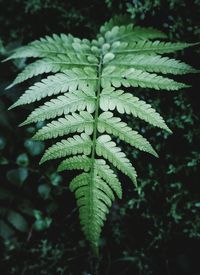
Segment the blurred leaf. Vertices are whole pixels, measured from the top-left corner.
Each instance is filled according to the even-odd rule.
[[[36,219],[36,220],[33,225],[33,228],[38,231],[41,231],[47,229],[50,225],[52,221],[53,220],[49,217],[44,217],[42,213],[40,213],[42,212],[38,210],[34,210],[34,215]]]
[[[8,180],[12,183],[16,185],[20,185],[23,184],[26,179],[27,179],[28,175],[28,169],[24,168],[17,168],[19,169],[15,169],[8,171],[6,176]]]
[[[26,232],[28,229],[28,224],[24,217],[19,213],[14,211],[9,211],[7,218],[10,223],[18,230],[22,232]]]
[[[0,150],[3,150],[4,149],[6,145],[6,141],[4,137],[2,136],[0,136]]]
[[[25,153],[21,154],[17,157],[16,163],[21,166],[25,166],[24,167],[28,166],[29,162],[28,155]]]
[[[45,229],[46,229],[46,222],[43,220],[36,220],[34,223],[33,228],[37,231],[41,231]]]
[[[27,133],[34,134],[35,132],[35,127],[27,127],[26,130]]]
[[[35,156],[40,155],[44,149],[44,143],[39,141],[34,141],[30,139],[29,139],[25,141],[24,145],[27,150],[28,151],[30,155]]]
[[[48,199],[49,197],[49,196],[51,189],[47,184],[42,184],[38,186],[38,192],[43,199]]]
[[[3,239],[7,239],[11,237],[13,234],[14,236],[14,230],[2,220],[0,220],[0,235]]]
[[[9,163],[7,159],[5,157],[1,156],[0,157],[0,165],[5,165]]]
[[[20,211],[21,212],[32,217],[33,215],[33,205],[31,201],[27,199],[23,199],[18,206],[18,208]]]
[[[5,48],[4,48],[2,40],[0,38],[0,54],[3,55],[5,54]]]
[[[51,174],[50,178],[52,185],[56,186],[60,185],[61,181],[62,183],[62,179],[61,175],[58,174],[58,173],[55,173]]]
[[[34,216],[37,220],[42,219],[42,215],[41,211],[37,210],[33,210],[33,212]]]

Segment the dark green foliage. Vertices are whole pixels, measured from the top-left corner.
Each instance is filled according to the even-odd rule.
[[[158,144],[155,149],[161,153],[159,161],[146,157],[138,156],[137,152],[128,151],[129,156],[133,155],[137,158],[138,172],[143,188],[139,198],[133,192],[131,184],[127,182],[124,192],[127,194],[123,201],[114,205],[111,212],[103,234],[106,238],[101,240],[101,252],[104,257],[100,259],[100,274],[119,274],[166,275],[170,274],[193,275],[199,274],[199,258],[198,254],[200,225],[199,216],[199,138],[200,134],[199,125],[199,109],[198,104],[199,76],[193,76],[187,81],[194,87],[187,91],[170,95],[162,93],[161,100],[153,93],[146,92],[145,96],[157,110],[161,109],[169,128],[175,132],[172,137],[165,133],[166,144],[163,140],[163,134],[158,130],[147,129],[143,134],[151,137],[151,144]],[[12,238],[1,240],[2,251],[1,264],[5,274],[68,274],[76,275],[92,273],[93,268],[84,239],[78,243],[79,224],[76,218],[77,214],[73,197],[65,185],[66,175],[61,179],[54,171],[54,165],[38,169],[37,163],[41,156],[42,151],[34,156],[34,144],[30,142],[30,138],[36,132],[36,127],[30,127],[26,130],[17,127],[16,123],[20,123],[27,113],[27,108],[7,112],[5,108],[17,99],[16,92],[20,95],[22,88],[15,88],[11,91],[2,92],[16,73],[16,68],[3,64],[1,72],[1,88],[0,93],[6,95],[1,97],[0,108],[0,172],[1,187],[5,190],[2,194],[8,194],[5,199],[0,199],[1,208],[8,209],[20,213],[28,223],[28,233],[23,233],[13,228]],[[45,9],[40,7],[47,1],[40,1],[36,10],[32,5],[38,1],[21,1],[10,1],[8,6],[4,1],[0,1],[1,18],[0,31],[4,46],[7,50],[17,46],[7,42],[16,42],[20,45],[38,38],[47,33],[57,32],[71,32],[76,35],[92,37],[101,24],[116,13],[126,12],[126,2],[134,5],[135,1],[106,1],[104,6],[103,1],[87,1],[87,9],[83,9],[78,6],[77,1],[48,1],[51,8]],[[138,25],[150,25],[163,30],[176,40],[193,42],[200,41],[198,26],[200,5],[198,1],[166,1],[164,5],[159,1],[137,1],[136,19]],[[28,168],[28,177],[23,184],[15,186],[6,176],[9,172],[20,168]],[[199,67],[198,46],[194,50],[187,50],[183,59],[195,67]],[[19,72],[24,65],[24,61],[16,64]],[[30,209],[32,214],[23,213],[20,209]],[[58,5],[65,6],[62,13],[58,11]],[[39,22],[39,17],[42,22],[39,27],[34,23]],[[102,10],[97,15],[94,9]],[[139,127],[133,120],[132,126]],[[37,124],[37,130],[42,125]],[[25,11],[27,4],[30,8]],[[60,237],[55,239],[54,234]],[[74,208],[74,213],[69,211]],[[180,52],[179,57],[183,60]],[[7,219],[4,214],[3,220]],[[92,27],[94,31],[89,31]]]

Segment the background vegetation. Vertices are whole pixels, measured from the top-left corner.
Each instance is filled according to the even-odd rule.
[[[199,184],[200,142],[199,138],[200,134],[199,120],[200,116],[198,96],[199,76],[192,75],[181,78],[194,87],[190,89],[172,93],[144,91],[141,94],[163,115],[174,134],[169,135],[158,129],[147,128],[143,129],[143,124],[134,125],[135,128],[141,128],[159,153],[160,158],[156,159],[144,153],[128,150],[125,146],[126,153],[133,156],[142,190],[139,198],[132,185],[123,178],[124,194],[122,201],[117,201],[113,206],[103,231],[101,242],[101,253],[99,261],[99,274],[108,275],[114,274],[119,275],[200,275],[200,269],[200,189]],[[44,149],[44,143],[32,141],[31,137],[40,124],[26,128],[18,128],[17,125],[24,119],[29,107],[19,108],[8,112],[7,108],[21,93],[24,87],[20,85],[7,91],[3,90],[14,77],[26,64],[26,60],[21,60],[14,63],[4,63],[0,65],[0,171],[0,269],[4,274],[29,275],[34,274],[63,275],[95,275],[95,269],[88,247],[79,228],[79,224],[74,196],[69,192],[67,173],[60,175],[56,173],[54,163],[39,167],[38,162]],[[101,24],[110,18],[121,13],[129,15],[132,21],[139,25],[152,26],[166,32],[171,40],[193,42],[200,41],[200,29],[198,25],[200,13],[200,1],[162,0],[141,0],[124,1],[112,0],[98,1],[87,0],[83,1],[41,0],[16,0],[10,1],[0,0],[0,54],[3,59],[11,49],[48,34],[65,32],[82,37],[94,37]],[[181,59],[198,68],[200,51],[197,47],[178,54]],[[138,88],[134,93],[140,93]]]

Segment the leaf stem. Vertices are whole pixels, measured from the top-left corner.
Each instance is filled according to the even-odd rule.
[[[94,185],[94,181],[93,179],[95,175],[94,174],[95,155],[96,148],[97,132],[97,124],[99,113],[99,106],[101,87],[101,81],[102,69],[103,65],[102,62],[103,58],[103,54],[100,54],[99,61],[99,63],[97,73],[98,79],[97,84],[96,95],[95,110],[94,119],[94,123],[93,138],[92,143],[91,162],[90,174],[91,180],[89,189],[90,205],[93,205],[94,203],[93,199]],[[97,257],[98,255],[98,244],[96,244],[96,246],[94,250],[94,255],[95,253]],[[93,212],[93,208],[91,206],[90,211],[91,223],[92,223]],[[89,225],[91,228],[91,224]]]
[[[102,66],[102,60],[103,58],[101,54],[98,67],[98,74],[97,91],[95,108],[94,123],[93,140],[93,145],[91,158],[93,163],[92,165],[94,165],[95,151],[96,147],[97,133],[97,124],[99,113],[99,104],[100,98],[101,86],[101,82]]]

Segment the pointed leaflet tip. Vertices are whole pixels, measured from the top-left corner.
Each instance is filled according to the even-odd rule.
[[[154,157],[159,158],[159,156],[155,150],[153,150],[151,154],[152,154]]]
[[[43,164],[46,160],[44,159],[44,155],[39,162],[39,165]]]
[[[200,45],[200,42],[194,42],[196,43],[191,43],[191,47],[192,46]]]
[[[189,72],[190,73],[200,73],[200,69],[198,69],[192,68],[194,69]]]
[[[6,58],[1,61],[3,63],[8,61],[12,58],[10,56]]]
[[[19,127],[25,126],[26,125],[30,123],[30,122],[26,120],[20,124],[19,123]]]
[[[16,84],[12,83],[6,87],[5,90],[7,90],[11,88]]]
[[[57,168],[57,172],[62,172],[64,169],[63,170],[60,164]]]
[[[166,130],[169,134],[173,134],[173,131],[168,127],[167,126]]]
[[[10,110],[20,105],[17,104],[17,102],[13,104],[7,109]]]
[[[31,138],[35,141],[40,141],[41,139],[37,137],[39,135],[37,133]]]

